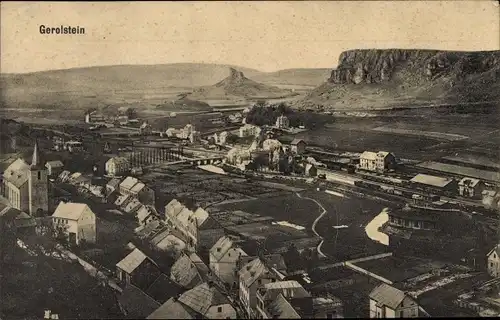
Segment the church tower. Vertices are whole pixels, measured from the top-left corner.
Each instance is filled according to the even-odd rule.
[[[37,142],[35,142],[32,161],[29,172],[29,214],[33,216],[38,216],[41,210],[45,215],[48,211],[48,184],[47,171],[41,158],[39,152]]]

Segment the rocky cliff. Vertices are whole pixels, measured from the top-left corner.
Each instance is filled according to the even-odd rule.
[[[344,52],[340,55],[338,67],[332,71],[331,75],[327,82],[311,92],[302,103],[308,102],[331,108],[373,108],[416,104],[476,102],[496,100],[500,100],[500,51],[466,52],[460,52],[429,50],[416,50],[389,49],[385,50],[352,50]]]

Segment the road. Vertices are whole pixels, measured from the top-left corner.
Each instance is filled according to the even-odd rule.
[[[316,218],[312,225],[312,230],[315,235],[321,238],[321,242],[318,244],[317,249],[318,254],[322,257],[327,257],[321,250],[321,248],[324,242],[324,238],[321,235],[320,236],[316,230],[316,225],[327,212],[325,208],[316,200],[308,197],[304,197],[297,192],[296,194],[299,198],[312,201],[316,203],[319,207],[321,211],[320,215]],[[338,219],[338,214],[337,216],[337,221]],[[337,234],[338,236],[338,232],[337,230]]]

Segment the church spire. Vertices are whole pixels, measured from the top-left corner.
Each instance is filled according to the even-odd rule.
[[[39,166],[41,161],[38,149],[38,146],[37,141],[35,141],[33,153],[31,167],[37,167]]]

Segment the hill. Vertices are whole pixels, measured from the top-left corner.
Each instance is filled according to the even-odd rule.
[[[332,71],[328,80],[317,88],[308,93],[305,97],[295,104],[299,107],[309,107],[314,106],[326,109],[371,109],[417,105],[471,103],[500,100],[500,51],[466,52],[461,52],[430,50],[414,50],[389,49],[385,50],[353,50],[344,52],[340,55],[338,67]]]
[[[192,99],[205,101],[214,100],[227,100],[234,101],[250,99],[276,99],[293,96],[295,94],[290,90],[282,89],[277,87],[257,82],[246,77],[242,72],[230,67],[230,75],[213,85],[195,89],[189,96]]]

